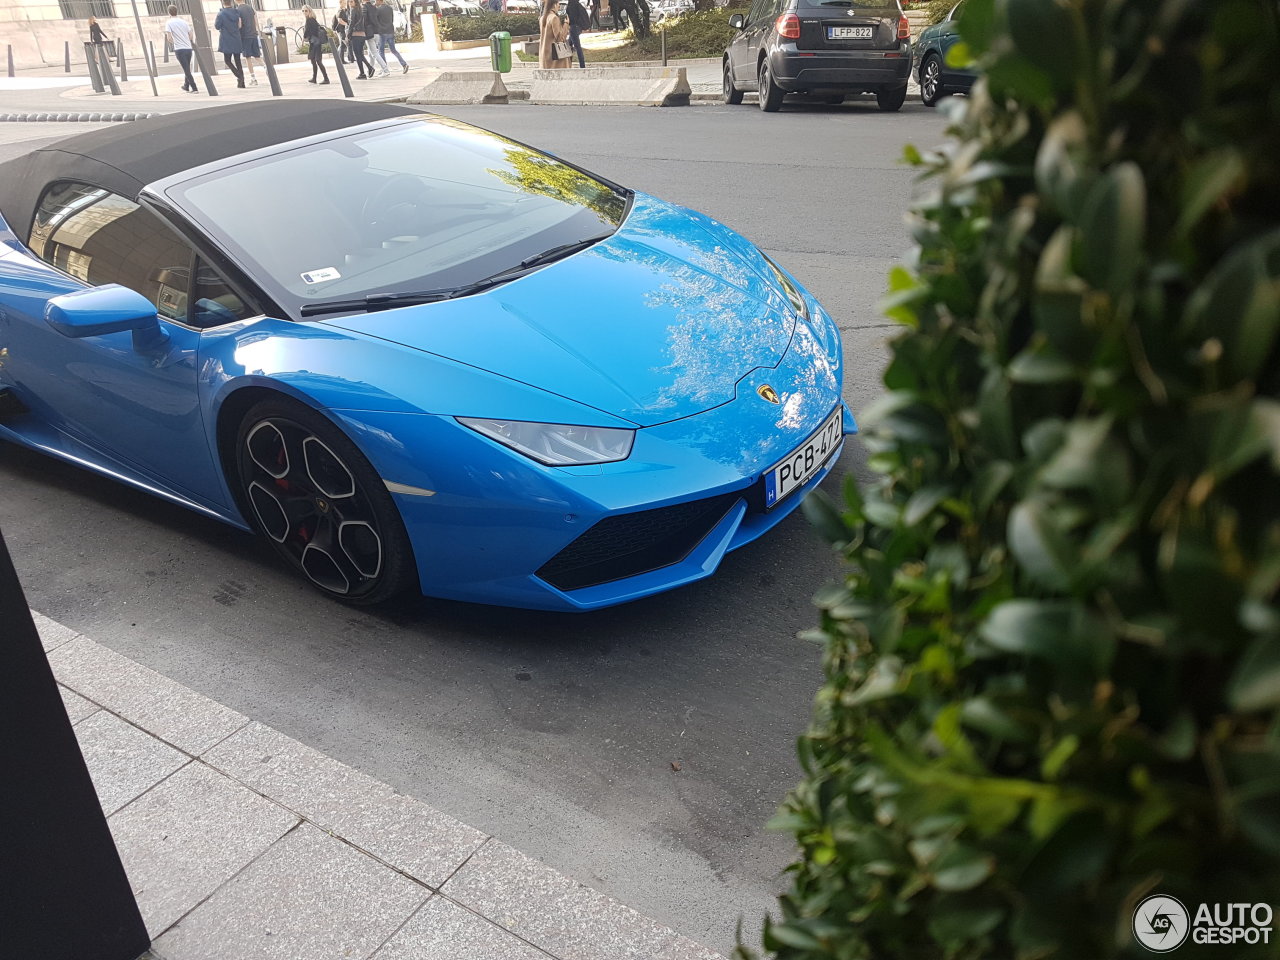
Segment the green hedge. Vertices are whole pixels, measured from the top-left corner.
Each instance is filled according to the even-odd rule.
[[[536,35],[540,32],[539,19],[537,13],[501,13],[491,12],[472,17],[442,17],[439,21],[439,29],[440,39],[444,41],[459,41],[487,39],[492,32],[505,31],[514,37]]]
[[[1280,903],[1280,123],[1280,27],[1275,0],[968,0],[960,30],[986,76],[969,98],[948,100],[951,139],[934,153],[906,152],[923,175],[910,226],[917,248],[891,275],[886,313],[904,325],[883,378],[887,394],[861,417],[874,483],[865,491],[848,482],[842,503],[811,497],[805,509],[847,559],[846,577],[819,595],[826,681],[798,751],[805,775],[776,820],[801,846],[779,922],[765,925],[764,946],[786,960],[970,960],[1147,957],[1131,931],[1136,904],[1151,892],[1178,896],[1195,915],[1198,903]],[[1183,945],[1176,956],[1234,960],[1280,956],[1275,929],[1269,946]]]

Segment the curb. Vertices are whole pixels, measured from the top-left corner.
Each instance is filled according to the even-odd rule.
[[[162,116],[158,113],[126,112],[59,113],[53,112],[36,112],[32,113],[0,113],[0,122],[115,122],[141,120]]]

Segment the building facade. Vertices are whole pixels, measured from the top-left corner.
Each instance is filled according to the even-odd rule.
[[[72,64],[84,64],[84,43],[89,40],[88,17],[94,16],[109,40],[122,39],[126,57],[139,58],[143,56],[134,17],[134,1],[142,23],[144,37],[153,44],[157,60],[163,57],[164,24],[168,19],[167,9],[171,1],[185,18],[190,19],[193,11],[200,9],[211,32],[214,18],[221,7],[219,0],[59,0],[0,0],[0,46],[11,45],[15,67],[19,70],[30,67],[63,65],[66,47],[69,43]],[[308,0],[250,0],[258,13],[260,31],[266,29],[268,22],[277,27],[301,28],[304,19],[301,9]],[[324,11],[322,2],[310,2],[321,22],[327,24],[335,10]],[[336,0],[329,4],[336,9]]]

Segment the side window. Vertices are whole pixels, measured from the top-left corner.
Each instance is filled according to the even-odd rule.
[[[181,322],[201,326],[212,326],[246,316],[244,303],[230,294],[236,307],[222,313],[203,312],[196,322],[197,311],[188,309],[194,253],[188,244],[157,217],[133,201],[95,186],[64,181],[47,190],[34,217],[29,246],[38,257],[93,286],[116,282],[139,293],[155,304],[159,315]],[[196,299],[225,300],[231,291],[207,267],[197,271],[198,291],[217,281],[219,287],[211,292],[197,292]]]
[[[772,0],[753,0],[747,16],[747,24],[754,24],[761,20],[765,14],[766,9],[771,5]]]
[[[212,267],[197,257],[195,271],[195,282],[192,294],[193,301],[190,316],[190,324],[205,329],[253,316],[255,312]]]

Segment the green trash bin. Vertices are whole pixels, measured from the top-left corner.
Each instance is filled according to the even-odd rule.
[[[512,58],[510,33],[505,31],[490,33],[491,57],[492,67],[496,72],[507,73],[511,71]]]

